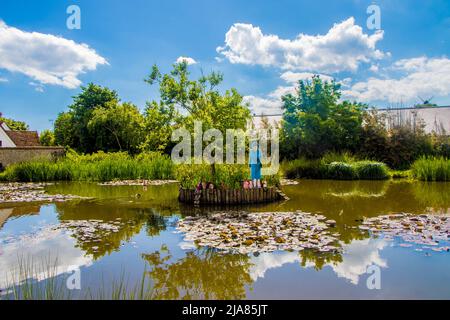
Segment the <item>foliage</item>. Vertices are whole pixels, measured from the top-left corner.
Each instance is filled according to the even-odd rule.
[[[223,94],[219,91],[218,87],[223,80],[223,75],[220,73],[213,72],[208,75],[202,75],[198,80],[191,80],[186,61],[173,65],[173,69],[170,73],[162,75],[157,66],[153,66],[152,71],[146,80],[150,85],[159,84],[159,88],[161,100],[159,106],[153,101],[150,115],[157,114],[175,114],[173,110],[177,109],[185,111],[186,115],[182,117],[178,118],[179,125],[184,125],[189,131],[193,132],[194,121],[202,121],[204,131],[212,128],[220,130],[224,135],[227,129],[245,129],[247,122],[250,118],[250,112],[247,105],[243,104],[243,98],[234,88],[227,90]],[[168,124],[169,120],[163,117],[164,121]]]
[[[42,131],[39,138],[40,140],[40,144],[43,146],[55,146],[55,136],[53,132],[53,131],[47,129]]]
[[[450,181],[450,160],[446,158],[442,157],[422,157],[414,162],[411,168],[411,173],[413,177],[419,180],[428,181]]]
[[[215,174],[213,174],[209,164],[179,164],[176,169],[176,177],[182,187],[193,189],[200,182],[212,182],[217,188],[232,189],[238,189],[242,187],[242,182],[250,177],[249,169],[247,165],[227,164],[216,164],[215,169]]]
[[[144,119],[139,110],[136,106],[129,103],[125,103],[121,104],[116,101],[111,101],[106,104],[105,108],[97,108],[93,111],[90,119],[87,124],[89,132],[95,134],[97,143],[101,150],[110,151],[119,151],[126,150],[132,153],[137,152],[143,140],[144,132]]]
[[[0,123],[3,122],[12,130],[16,130],[20,131],[27,130],[29,129],[29,125],[22,121],[12,120],[14,119],[6,118],[2,117],[0,113]]]
[[[145,120],[144,119],[145,137],[141,147],[142,150],[151,151],[156,151],[168,153],[170,152],[171,140],[171,136],[175,125],[182,122],[181,116],[173,104],[165,105],[167,104],[154,102],[148,103],[147,104],[144,114]]]
[[[69,111],[65,112],[59,114],[55,122],[55,132],[56,142],[61,145],[68,146],[75,149],[80,152],[90,153],[100,150],[108,150],[108,145],[105,146],[104,143],[108,143],[113,139],[106,139],[103,137],[98,137],[98,132],[94,132],[88,128],[88,124],[92,117],[94,111],[100,108],[107,109],[119,103],[119,99],[116,92],[104,87],[91,83],[86,87],[81,86],[82,92],[73,97],[73,102],[69,107]]]
[[[281,146],[282,158],[292,158],[304,156],[310,158],[317,158],[331,151],[354,151],[358,148],[363,115],[364,105],[345,101],[339,104],[340,92],[340,85],[334,82],[323,81],[319,76],[314,76],[311,81],[299,81],[299,86],[295,95],[289,94],[282,97],[283,105],[282,139]]]
[[[353,164],[353,168],[354,167],[357,178],[361,180],[382,180],[390,178],[388,167],[384,163],[371,161],[359,161]]]

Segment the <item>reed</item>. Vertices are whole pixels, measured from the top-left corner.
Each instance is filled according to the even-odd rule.
[[[413,178],[424,181],[450,181],[450,160],[446,158],[442,157],[424,157],[419,159],[414,162],[411,168],[411,174]]]
[[[147,154],[143,154],[133,157],[125,153],[106,153],[100,152],[92,155],[81,155],[70,153],[64,158],[56,161],[42,160],[38,160],[20,163],[7,167],[5,171],[0,174],[0,180],[7,181],[34,182],[59,181],[106,181],[128,179],[169,179],[174,177],[174,166],[169,156],[155,153]]]

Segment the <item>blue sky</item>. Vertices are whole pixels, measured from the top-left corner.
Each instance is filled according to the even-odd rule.
[[[41,130],[52,126],[51,121],[71,103],[71,97],[80,91],[79,85],[94,82],[117,90],[122,100],[133,102],[143,109],[146,100],[157,99],[157,90],[142,82],[155,62],[166,72],[179,57],[188,57],[196,61],[190,67],[194,75],[213,70],[223,71],[225,77],[224,88],[236,87],[256,112],[273,113],[279,111],[281,93],[292,92],[296,81],[317,73],[325,78],[332,77],[342,83],[345,98],[363,101],[376,106],[409,105],[419,102],[418,96],[425,98],[434,95],[433,102],[440,104],[450,104],[450,1],[425,1],[390,0],[386,1],[298,1],[220,1],[154,1],[134,0],[58,1],[0,0],[0,101],[0,110],[5,116],[27,121],[32,129]],[[66,7],[75,4],[81,8],[81,30],[69,30],[66,25]],[[369,30],[366,24],[369,15],[365,11],[370,4],[377,4],[381,11],[381,30]]]

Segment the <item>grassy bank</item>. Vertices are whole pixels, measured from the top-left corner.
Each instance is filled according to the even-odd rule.
[[[170,179],[174,177],[174,166],[169,156],[152,153],[143,154],[133,157],[125,153],[105,153],[101,152],[90,155],[81,155],[71,152],[65,158],[55,161],[41,160],[26,162],[8,166],[4,172],[0,174],[0,180],[5,181],[37,182],[56,181],[109,181],[117,179]]]
[[[382,180],[390,178],[389,168],[384,163],[364,160],[365,161],[359,161],[347,154],[339,155],[329,154],[320,159],[310,159],[302,158],[282,163],[282,168],[284,175],[288,178],[330,179],[339,180]]]
[[[411,173],[413,178],[424,181],[450,181],[450,160],[442,157],[424,157],[414,162],[411,168]]]
[[[169,156],[156,153],[144,153],[133,157],[125,153],[105,153],[101,152],[90,155],[80,155],[70,151],[65,158],[56,161],[40,160],[21,163],[9,166],[4,172],[0,173],[0,181],[39,182],[64,181],[100,181],[146,179],[150,180],[161,179],[176,179],[180,181],[182,187],[193,188],[201,181],[212,182],[215,186],[227,188],[240,188],[243,180],[249,179],[250,173],[247,165],[235,165],[219,164],[215,165],[215,176],[212,175],[211,165],[207,164],[195,165],[175,165]],[[265,177],[270,185],[279,185],[279,176]]]

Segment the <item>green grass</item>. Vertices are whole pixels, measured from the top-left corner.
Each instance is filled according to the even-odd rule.
[[[413,178],[424,181],[450,181],[450,160],[442,157],[424,157],[415,161],[411,168],[411,174]]]
[[[39,160],[15,164],[7,167],[5,171],[0,174],[0,180],[7,181],[34,182],[59,181],[105,181],[131,179],[169,179],[174,177],[174,166],[171,160],[168,156],[155,153],[143,154],[133,157],[125,153],[105,153],[101,152],[90,155],[81,155],[71,152],[65,158],[54,161],[44,160]]]

